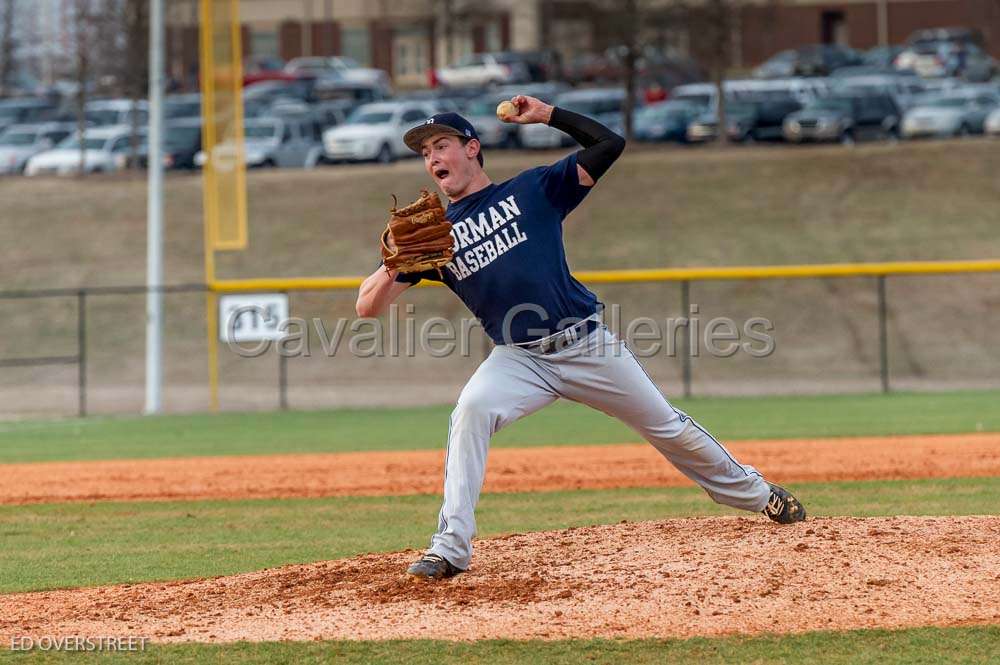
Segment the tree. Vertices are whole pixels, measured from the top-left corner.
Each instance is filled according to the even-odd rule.
[[[717,92],[716,98],[719,142],[724,145],[728,140],[724,85],[726,73],[733,65],[737,54],[735,40],[742,27],[748,11],[752,11],[770,30],[774,24],[774,13],[778,6],[778,0],[702,0],[696,4],[689,4],[686,9],[689,33],[699,35],[697,58],[706,64]]]
[[[9,93],[15,71],[16,61],[15,62],[16,42],[14,36],[15,14],[15,0],[3,0],[0,10],[2,14],[2,23],[0,23],[0,95],[5,95]]]
[[[94,8],[92,0],[75,0],[73,7],[72,35],[74,46],[77,93],[76,115],[77,119],[77,133],[79,137],[79,154],[78,175],[82,177],[86,172],[86,148],[83,140],[86,126],[85,106],[87,99],[87,90],[91,73],[91,52],[94,40],[92,35],[94,19]]]
[[[637,0],[625,0],[624,6],[622,31],[625,99],[623,106],[623,126],[626,140],[631,141],[633,137],[633,126],[636,91],[636,67],[639,45],[640,16]]]
[[[692,48],[691,55],[706,66],[710,79],[717,88],[716,103],[719,142],[724,143],[728,140],[724,87],[725,76],[733,61],[733,37],[744,7],[750,3],[767,6],[773,4],[775,0],[624,0],[613,2],[604,1],[602,21],[616,41],[621,53],[626,101],[624,107],[624,123],[627,140],[632,138],[632,114],[640,65],[652,49],[664,49],[664,36],[671,33],[688,35],[686,41]]]
[[[690,30],[701,37],[704,50],[702,57],[710,71],[710,77],[716,88],[717,139],[722,146],[728,143],[728,124],[726,110],[724,85],[725,75],[732,62],[732,37],[738,14],[742,9],[742,0],[705,0],[698,5],[688,7]]]
[[[146,98],[149,87],[149,0],[125,0],[120,8],[118,23],[124,35],[124,57],[120,61],[119,75],[122,95],[133,101],[133,110],[131,117],[130,157],[129,161],[132,168],[138,168],[138,122],[137,101]]]
[[[93,89],[102,94],[130,98],[133,102],[130,163],[135,166],[139,132],[137,107],[139,100],[145,99],[148,86],[148,51],[149,13],[147,0],[73,0],[73,12],[71,37],[74,46],[75,74],[77,89],[76,109],[78,132],[82,137],[86,126],[85,108],[89,91]],[[80,160],[80,174],[85,172],[85,151],[81,141]]]
[[[639,92],[638,88],[641,62],[653,66],[646,57],[653,50],[664,50],[665,34],[677,31],[683,24],[683,3],[679,0],[617,0],[603,2],[597,7],[601,13],[599,20],[604,25],[608,35],[614,41],[613,48],[621,61],[622,83],[625,94],[623,109],[623,129],[627,140],[632,140],[635,103]]]

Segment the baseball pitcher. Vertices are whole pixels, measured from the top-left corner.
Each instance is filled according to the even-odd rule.
[[[583,148],[551,165],[526,170],[499,184],[488,178],[475,128],[455,112],[438,114],[406,132],[404,143],[423,157],[426,171],[449,202],[445,211],[436,195],[425,192],[415,204],[395,209],[382,239],[383,264],[362,283],[356,307],[359,317],[377,316],[406,289],[424,279],[440,281],[456,294],[479,320],[496,346],[466,384],[450,417],[444,480],[444,497],[436,531],[425,554],[408,568],[407,574],[424,579],[444,579],[469,569],[476,527],[474,511],[481,491],[490,439],[499,429],[563,397],[605,412],[633,428],[716,502],[763,514],[781,525],[805,520],[805,509],[787,490],[766,481],[755,468],[741,463],[701,425],[667,401],[630,351],[600,320],[601,305],[594,294],[570,275],[562,238],[562,223],[623,152],[625,140],[595,120],[520,94],[498,108],[497,115],[507,122],[547,124],[572,136]]]

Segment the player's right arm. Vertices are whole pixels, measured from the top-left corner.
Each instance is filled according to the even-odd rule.
[[[584,149],[577,152],[577,169],[580,186],[591,187],[606,172],[622,153],[625,147],[625,139],[607,127],[589,117],[561,108],[547,104],[533,97],[518,94],[511,100],[518,112],[514,115],[506,117],[504,121],[522,124],[542,123],[563,131],[579,143]]]
[[[356,302],[356,312],[359,317],[377,317],[404,291],[412,285],[408,283],[396,281],[397,271],[384,269],[381,265],[377,270],[364,280],[360,288],[358,298]]]

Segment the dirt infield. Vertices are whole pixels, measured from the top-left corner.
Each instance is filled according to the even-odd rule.
[[[442,485],[444,450],[425,451],[318,454],[39,463],[0,465],[5,480],[0,486],[0,504],[76,501],[123,500],[217,499],[439,493]],[[1000,433],[737,442],[727,445],[741,461],[754,465],[776,482],[1000,476]],[[529,448],[498,448],[491,451],[484,491],[505,492],[669,486],[691,484],[649,445],[563,446]]]
[[[489,638],[650,637],[799,632],[808,630],[997,623],[1000,619],[1000,517],[961,517],[821,518],[784,528],[759,517],[685,519],[609,525],[481,540],[471,571],[439,584],[404,581],[400,572],[416,553],[371,554],[344,560],[286,567],[209,580],[128,585],[0,596],[0,644],[13,635],[146,635],[158,641],[194,641],[427,638],[466,640]]]
[[[472,569],[439,585],[405,580],[401,571],[419,553],[413,550],[264,570],[222,578],[0,595],[0,645],[14,635],[145,635],[157,641],[196,641],[431,638],[458,640],[502,638],[676,637],[799,632],[811,630],[1000,623],[1000,516],[853,518],[819,518],[785,528],[758,516],[625,523],[479,540]],[[444,451],[427,451],[227,457],[1,465],[0,503],[112,500],[143,500],[439,493]],[[1000,475],[1000,433],[959,435],[735,442],[727,447],[778,482]],[[689,483],[648,445],[624,445],[493,449],[485,489],[490,492],[681,485]]]

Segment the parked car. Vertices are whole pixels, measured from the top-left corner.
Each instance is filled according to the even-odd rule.
[[[164,100],[164,119],[200,117],[202,112],[201,105],[201,95],[198,93],[167,95]]]
[[[245,72],[243,78],[243,87],[248,88],[263,83],[276,81],[280,82],[287,81],[294,81],[304,77],[304,74],[289,72],[282,69],[277,70],[260,70],[252,72]]]
[[[106,100],[98,100],[86,103],[84,107],[84,113],[88,122],[97,127],[133,124],[133,115],[136,126],[144,126],[148,124],[148,102],[144,100],[118,99],[108,99]]]
[[[60,123],[41,123],[37,124],[14,125],[6,129],[0,136],[0,174],[17,174],[23,171],[29,159],[35,155],[50,149],[65,139],[76,130],[76,126],[72,124]]]
[[[0,132],[10,125],[31,123],[44,120],[56,111],[56,105],[48,99],[42,98],[16,98],[0,100]]]
[[[526,83],[532,80],[529,64],[521,54],[514,52],[473,53],[460,59],[453,66],[438,68],[434,73],[434,83],[450,87],[489,86],[516,83]]]
[[[526,84],[501,88],[491,93],[483,95],[472,100],[463,111],[469,121],[474,127],[484,147],[516,148],[520,147],[518,125],[500,121],[496,115],[496,107],[502,101],[511,99],[513,96],[521,94],[535,97],[549,104],[557,95],[567,90],[569,86],[559,83],[541,83],[539,84]]]
[[[195,157],[202,149],[202,126],[201,119],[188,117],[169,121],[165,124],[163,146],[163,165],[165,169],[182,170],[191,170],[196,168]],[[146,166],[148,154],[144,154],[141,161],[142,165]]]
[[[267,80],[287,80],[295,78],[295,74],[290,74],[284,71],[285,62],[281,59],[273,56],[252,56],[244,60],[243,77],[243,87]]]
[[[866,95],[839,95],[817,100],[799,111],[789,114],[783,122],[783,133],[786,140],[797,143],[811,141],[838,141],[847,145],[863,139],[894,137],[898,135],[900,111],[892,96],[884,93]]]
[[[760,78],[784,78],[796,76],[826,76],[841,67],[863,64],[863,58],[859,53],[847,47],[833,44],[819,44],[803,46],[779,52],[754,69],[754,76]]]
[[[891,69],[896,58],[905,48],[899,45],[892,46],[883,46],[871,48],[862,55],[863,65],[884,69]]]
[[[727,92],[737,99],[760,99],[764,98],[783,99],[789,97],[793,98],[803,105],[807,104],[816,99],[831,94],[832,90],[829,77],[792,77],[790,78],[758,79],[745,79],[728,81],[726,86]]]
[[[922,79],[924,84],[925,92],[921,97],[945,94],[967,87],[969,84],[961,79],[952,77],[940,78]]]
[[[326,129],[343,123],[356,105],[344,102],[324,102],[310,105],[297,100],[285,99],[279,99],[266,108],[254,107],[253,113],[245,116],[256,118],[286,118],[312,125],[318,137]]]
[[[672,141],[685,142],[688,124],[704,111],[704,107],[695,103],[676,100],[671,100],[649,105],[638,110],[635,115],[634,129],[635,139],[642,141]]]
[[[351,81],[335,76],[329,76],[316,79],[315,80],[310,98],[303,100],[313,103],[348,100],[356,106],[363,104],[387,100],[391,97],[391,90],[376,83],[355,81]]]
[[[716,105],[717,95],[717,88],[715,84],[709,83],[695,83],[678,86],[670,93],[670,99],[674,101],[681,101],[686,102],[706,108]]]
[[[82,142],[84,158],[83,169],[86,173],[111,172],[126,168],[131,148],[131,126],[118,125],[86,129],[81,138],[78,134],[68,137],[54,149],[42,152],[30,158],[24,170],[25,175],[32,176],[47,174],[60,175],[77,174],[80,168]],[[140,133],[140,141],[145,140]]]
[[[244,72],[251,72],[280,71],[285,66],[285,62],[280,58],[273,56],[251,56],[245,59]]]
[[[427,102],[382,102],[363,105],[354,111],[343,124],[323,132],[324,159],[328,161],[365,161],[372,160],[382,163],[389,163],[399,158],[413,154],[401,139],[406,130],[418,124],[437,112],[437,107]]]
[[[864,95],[878,93],[891,94],[900,109],[905,110],[911,107],[919,97],[925,93],[927,88],[921,78],[912,74],[896,73],[841,75],[842,69],[832,80],[834,89],[838,94],[849,95]]]
[[[727,134],[730,140],[742,142],[783,140],[783,121],[788,115],[802,109],[802,104],[790,95],[777,95],[765,95],[755,98],[742,99],[727,107]]]
[[[420,90],[394,97],[391,101],[400,102],[414,102],[427,104],[437,109],[437,112],[446,112],[463,113],[464,100],[448,95],[440,95],[432,94],[437,90]]]
[[[505,100],[509,100],[512,96],[506,92],[497,92],[484,95],[475,99],[470,102],[464,114],[476,130],[483,147],[492,148],[500,147],[505,148],[514,148],[519,146],[517,125],[501,122],[496,116],[496,108],[499,103]]]
[[[391,86],[388,74],[383,70],[375,68],[364,67],[352,58],[344,56],[330,56],[322,57],[311,56],[294,58],[288,61],[283,71],[298,75],[310,75],[316,77],[327,77],[334,76],[347,83],[355,83],[377,87],[383,90],[387,97],[391,92]]]
[[[390,94],[383,87],[373,84],[346,81],[336,75],[329,75],[318,77],[311,75],[296,75],[291,80],[273,80],[265,81],[245,87],[243,91],[244,110],[247,117],[268,117],[272,115],[275,105],[288,105],[292,103],[314,107],[318,120],[332,108],[340,110],[350,110],[362,104],[387,99]]]
[[[598,79],[599,73],[605,64],[602,55],[587,51],[583,51],[573,56],[567,61],[563,67],[563,75],[566,81],[574,85],[594,81]]]
[[[620,132],[623,124],[622,110],[625,99],[625,93],[620,87],[612,88],[596,88],[570,91],[558,95],[554,100],[555,105],[595,119],[613,130]],[[544,124],[518,125],[520,144],[526,148],[554,148],[573,145],[573,139],[563,132]]]
[[[833,83],[841,79],[867,76],[890,75],[896,75],[900,73],[890,65],[888,67],[876,65],[863,64],[841,67],[829,75]]]
[[[289,80],[266,80],[246,86],[243,90],[243,97],[244,105],[267,109],[275,101],[282,98],[289,99],[295,99],[307,103],[312,103],[316,99],[314,94],[318,79],[311,76],[298,76]]]
[[[990,112],[1000,106],[1000,94],[984,89],[961,89],[941,95],[932,95],[921,100],[905,114],[902,124],[902,135],[907,138],[914,138],[926,136],[959,136],[983,133],[985,121]]]
[[[1000,136],[1000,107],[990,112],[987,116],[984,122],[984,133],[990,136]]]
[[[725,109],[726,113],[727,135],[730,140],[741,142],[750,142],[760,140],[780,140],[782,136],[782,122],[788,114],[800,109],[802,105],[790,95],[772,95],[744,96],[727,99]],[[718,114],[715,108],[705,109],[688,124],[686,132],[686,140],[693,143],[714,140],[718,135]]]
[[[329,58],[322,56],[307,56],[294,58],[290,60],[284,65],[283,70],[288,73],[317,75],[333,68]]]
[[[724,81],[723,85],[727,98],[740,99],[758,99],[765,96],[792,97],[804,105],[816,99],[830,94],[831,90],[829,79],[814,77],[793,77],[777,79],[737,79]],[[712,83],[683,84],[674,88],[670,96],[671,100],[686,101],[702,105],[707,108],[714,108],[717,103],[717,86]]]
[[[959,44],[973,44],[983,46],[983,36],[981,30],[962,27],[940,27],[917,30],[910,34],[906,42],[909,45],[932,42],[947,42]]]
[[[318,164],[322,154],[322,147],[311,125],[283,118],[254,118],[246,121],[244,127],[244,151],[245,163],[248,168],[274,167],[313,168]],[[216,146],[213,153],[218,163],[223,163],[231,157],[235,151],[232,142],[225,142]],[[199,167],[203,167],[207,161],[207,153],[200,151],[194,156],[194,164]]]
[[[536,82],[558,81],[563,78],[561,54],[555,49],[544,49],[536,51],[517,51],[528,69],[530,80]]]
[[[962,77],[971,82],[984,82],[990,80],[997,72],[997,62],[983,50],[983,36],[980,30],[958,27],[920,30],[915,32],[908,38],[906,48],[895,57],[894,64],[898,69],[909,69],[924,77]]]
[[[663,49],[647,44],[636,53],[635,68],[636,77],[642,87],[647,87],[654,82],[663,88],[668,90],[677,86],[702,80],[704,73],[696,62],[689,57],[678,52]],[[574,58],[566,69],[566,79],[575,84],[588,82],[607,85],[624,80],[626,69],[625,62],[628,48],[623,45],[609,47],[601,54],[582,54]]]

